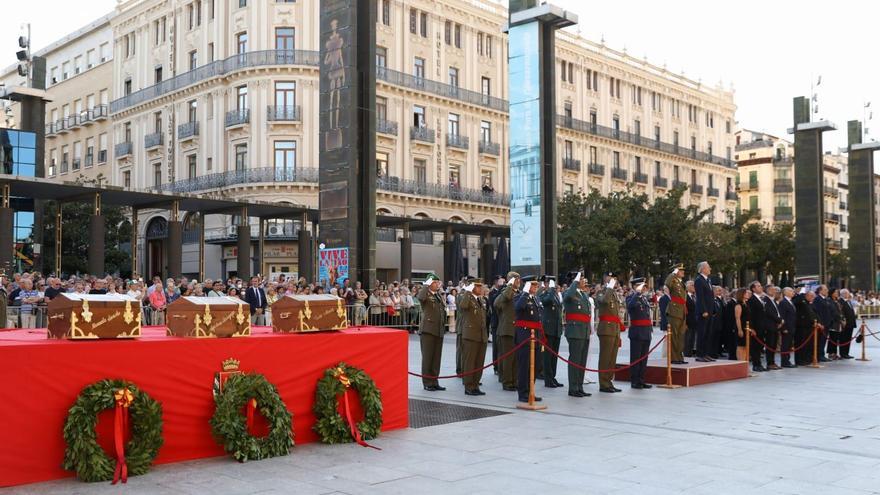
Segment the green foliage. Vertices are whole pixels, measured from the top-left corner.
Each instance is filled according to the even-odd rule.
[[[75,202],[62,205],[62,269],[64,273],[86,273],[88,269],[88,247],[91,241],[89,230],[89,219],[92,212],[92,205],[88,202]],[[105,272],[116,273],[129,277],[131,269],[131,254],[121,249],[123,245],[131,246],[131,224],[126,217],[127,209],[114,206],[102,206],[102,214],[105,224]],[[43,266],[46,273],[54,272],[55,262],[56,218],[58,202],[47,202],[44,207],[43,224],[44,228],[43,239]]]
[[[339,398],[345,391],[345,387],[335,375],[337,368],[341,368],[349,379],[351,387],[359,394],[364,414],[364,420],[358,423],[357,427],[365,441],[378,437],[383,423],[381,394],[372,379],[362,370],[340,362],[337,367],[327,369],[318,383],[316,394],[316,401],[313,409],[317,419],[314,429],[324,443],[331,444],[353,442],[350,428],[343,417],[338,411]]]
[[[115,467],[115,460],[108,456],[97,442],[96,426],[98,412],[116,407],[114,393],[119,390],[126,388],[133,394],[133,401],[129,408],[131,427],[131,439],[125,447],[125,457],[129,475],[140,475],[148,472],[164,441],[162,434],[162,406],[132,383],[121,380],[113,380],[105,379],[84,388],[69,411],[63,430],[63,435],[67,445],[62,468],[75,471],[79,479],[90,482],[112,480]]]
[[[223,386],[223,392],[215,396],[216,410],[210,421],[212,432],[227,452],[240,462],[287,455],[294,444],[293,438],[292,415],[280,397],[275,386],[260,374],[238,374],[230,377]],[[260,438],[250,435],[247,429],[246,417],[240,412],[251,398],[256,399],[258,409],[269,424],[269,435]]]

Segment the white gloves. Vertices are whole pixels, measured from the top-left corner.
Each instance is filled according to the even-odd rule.
[[[513,284],[516,279],[516,277],[509,278],[506,285],[513,285]]]
[[[607,288],[614,289],[616,285],[616,279],[612,278],[611,278],[606,285]]]
[[[573,283],[577,283],[581,280],[582,276],[582,272],[578,272],[576,276],[574,277],[573,282]]]
[[[433,278],[429,276],[425,279],[424,284],[425,286],[429,286],[433,282]]]
[[[636,285],[635,290],[636,292],[641,293],[644,287],[645,287],[645,283],[640,283]]]
[[[799,293],[801,294],[805,294],[807,291],[805,286],[803,287],[801,287],[801,289]]]
[[[463,290],[468,292],[472,292],[473,288],[474,288],[475,284],[471,283],[463,287]]]
[[[556,287],[555,281],[554,280],[550,280],[547,287],[551,289]]]
[[[531,285],[534,282],[529,281],[525,283],[523,290],[524,293],[529,293]]]

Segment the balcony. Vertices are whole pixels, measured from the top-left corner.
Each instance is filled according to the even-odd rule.
[[[273,167],[259,168],[228,171],[204,175],[190,179],[178,180],[172,183],[164,184],[155,189],[162,192],[180,193],[199,192],[214,189],[224,189],[228,187],[244,184],[259,183],[318,183],[318,168],[277,169]]]
[[[713,187],[709,187],[708,189],[707,187],[707,195],[710,197],[718,198],[720,194],[720,193],[719,189]]]
[[[465,150],[469,149],[469,138],[461,135],[457,133],[447,133],[446,138],[446,143],[447,147],[455,148]]]
[[[790,167],[793,165],[793,161],[792,157],[788,156],[784,156],[780,157],[773,157],[773,167]]]
[[[687,188],[688,184],[685,182],[674,178],[673,183],[673,188]]]
[[[761,210],[760,208],[757,208],[753,209],[742,209],[741,214],[750,219],[760,219],[761,217]]]
[[[738,151],[743,151],[755,149],[765,148],[774,146],[773,142],[769,140],[757,140],[751,142],[743,143],[736,145],[735,150]]]
[[[438,96],[452,99],[502,112],[508,112],[508,102],[500,98],[490,96],[477,92],[468,90],[455,86],[435,81],[422,77],[418,77],[390,69],[386,67],[377,67],[377,80],[386,82],[390,84],[429,93]]]
[[[107,150],[105,149],[103,150],[99,150],[98,153],[98,164],[102,164],[107,162]]]
[[[69,118],[65,117],[56,121],[55,126],[55,130],[57,134],[62,134],[66,133],[70,131]]]
[[[293,106],[267,106],[267,120],[271,122],[301,122],[302,118],[301,106],[297,105]]]
[[[80,124],[84,126],[88,126],[94,123],[91,110],[87,110],[79,113],[79,118]]]
[[[178,139],[182,141],[187,140],[199,135],[199,123],[196,121],[180,124],[178,127]]]
[[[654,177],[653,182],[654,187],[666,189],[668,188],[668,179],[663,177]]]
[[[433,144],[435,141],[435,134],[433,130],[427,127],[421,126],[411,126],[410,131],[410,139],[415,141],[419,141]]]
[[[606,138],[660,151],[666,153],[723,166],[729,168],[735,168],[737,162],[707,153],[688,149],[672,144],[603,126],[563,115],[556,115],[556,122],[557,126],[578,132]]]
[[[838,240],[833,240],[829,238],[825,239],[827,249],[831,249],[834,250],[838,250],[842,249],[842,241]]]
[[[124,142],[116,144],[114,149],[115,151],[115,155],[117,158],[121,158],[125,156],[128,156],[132,154],[132,142]]]
[[[588,171],[590,175],[603,176],[605,175],[605,166],[601,164],[595,163],[590,163],[588,167]]]
[[[460,201],[465,201],[502,206],[508,206],[510,202],[510,195],[496,192],[461,187],[443,184],[423,183],[410,179],[401,179],[397,177],[384,177],[377,180],[377,189],[381,191],[408,194]]]
[[[611,175],[612,175],[612,179],[626,181],[628,180],[628,171],[623,169],[617,168],[612,168]]]
[[[704,191],[704,186],[699,184],[692,183],[690,187],[690,190],[691,194],[698,195],[702,195]]]
[[[648,182],[648,175],[640,172],[635,172],[634,175],[633,182],[641,184],[647,184]]]
[[[225,116],[225,125],[227,128],[232,127],[243,126],[249,123],[249,109],[243,108],[245,109],[238,109],[227,112]]]
[[[835,187],[824,186],[824,194],[830,196],[834,198],[838,198],[839,196],[839,189]]]
[[[489,141],[485,141],[481,140],[479,143],[479,153],[484,154],[495,156],[500,156],[501,149],[500,148],[500,144]]]
[[[776,206],[774,210],[774,221],[781,222],[794,221],[793,208],[790,206]]]
[[[380,118],[378,118],[376,124],[376,131],[379,133],[396,136],[398,135],[398,126],[397,122],[392,121]]]
[[[774,181],[774,193],[789,193],[793,191],[793,186],[791,178],[775,178]]]
[[[839,223],[840,221],[841,215],[836,213],[829,213],[825,212],[824,217],[825,221],[833,223]]]
[[[49,123],[45,124],[45,135],[47,138],[50,137],[54,137],[57,132],[57,122],[51,122],[53,123]]]
[[[319,53],[315,51],[299,50],[266,50],[234,55],[222,60],[218,60],[181,74],[125,96],[110,103],[110,113],[117,113],[133,106],[144,103],[159,97],[209,79],[222,76],[238,70],[256,67],[279,65],[310,66],[318,67],[320,59]]]
[[[842,210],[847,210],[848,208],[848,203],[846,202],[840,202],[839,207]]]
[[[759,185],[757,180],[753,180],[755,181],[750,181],[746,183],[741,183],[737,184],[738,190],[743,191],[755,191],[758,189]]]
[[[74,114],[69,116],[66,120],[67,122],[66,127],[69,129],[73,129],[79,127],[81,124],[81,114]]]
[[[846,224],[840,224],[840,230],[843,234],[844,233],[848,232],[848,225]]]
[[[581,170],[581,161],[570,157],[564,157],[562,161],[564,171],[565,170],[580,172]]]
[[[109,115],[109,106],[106,104],[100,104],[90,110],[91,114],[92,121],[99,121],[107,119]]]
[[[727,191],[725,195],[726,200],[729,201],[737,201],[738,199],[738,193],[735,191]]]
[[[153,148],[160,147],[163,143],[163,135],[160,131],[155,133],[147,134],[144,138],[144,148],[148,150]]]

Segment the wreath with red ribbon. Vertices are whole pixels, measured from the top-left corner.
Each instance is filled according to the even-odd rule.
[[[324,372],[324,376],[318,381],[315,404],[313,408],[317,421],[313,428],[323,442],[328,444],[355,442],[366,447],[376,448],[365,441],[378,437],[383,423],[381,393],[370,376],[360,369],[341,362],[335,367],[329,368]],[[364,415],[363,421],[355,423],[351,413],[351,389],[355,390],[359,396]],[[339,414],[340,405],[346,415]]]
[[[85,387],[69,410],[63,431],[66,447],[63,468],[75,471],[79,479],[90,482],[112,480],[114,484],[120,481],[126,484],[128,474],[139,475],[147,473],[164,442],[162,435],[162,406],[131,382],[106,379]],[[98,413],[111,408],[115,409],[114,422],[114,458],[109,457],[97,442],[96,426]],[[123,439],[131,423],[131,440],[126,444]]]

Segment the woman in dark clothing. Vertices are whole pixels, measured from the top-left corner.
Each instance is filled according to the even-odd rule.
[[[727,354],[729,360],[736,360],[737,338],[736,309],[735,309],[738,304],[734,294],[733,296],[725,299],[722,314],[722,343],[724,350]]]
[[[737,342],[738,347],[743,347],[742,354],[743,360],[748,360],[750,357],[745,355],[746,331],[747,326],[750,319],[749,310],[747,302],[752,294],[750,290],[744,288],[740,288],[735,292],[734,297],[736,304],[734,308]]]
[[[843,310],[841,306],[841,301],[839,295],[839,289],[829,289],[831,316],[831,327],[827,329],[828,333],[827,338],[827,354],[828,359],[835,360],[839,359],[837,352],[837,345],[832,342],[840,342],[841,330],[843,327]]]

